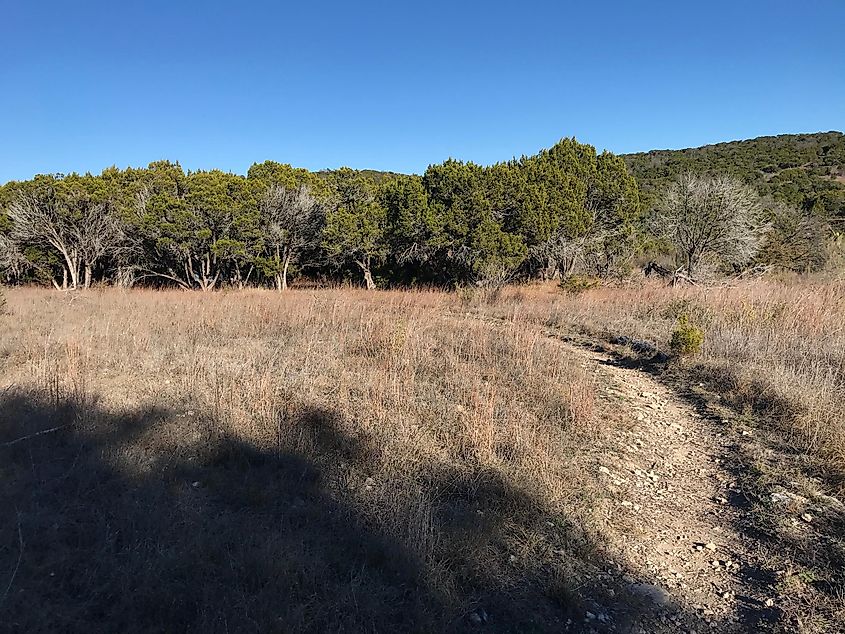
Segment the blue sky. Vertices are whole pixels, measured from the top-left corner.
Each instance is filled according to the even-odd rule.
[[[415,172],[451,156],[486,164],[537,151],[566,135],[617,152],[686,147],[759,135],[845,129],[845,0],[662,2],[375,2],[265,3],[204,1],[72,2],[0,0],[0,148],[0,182],[46,172],[99,171],[110,165],[139,166],[160,159],[179,160],[187,169],[220,168],[244,174],[251,163],[271,159],[313,169],[342,166]]]

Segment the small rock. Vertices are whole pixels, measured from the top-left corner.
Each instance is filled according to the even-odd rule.
[[[712,552],[714,552],[717,550],[717,546],[712,542],[708,542],[704,547]]]
[[[599,466],[599,471],[604,474],[608,475],[610,474],[610,470],[607,467],[603,466]]]
[[[808,523],[812,521],[813,520],[813,516],[809,513],[805,513],[801,515],[801,519]]]
[[[774,600],[770,598],[765,601],[766,608],[767,607],[773,607],[774,605]]]

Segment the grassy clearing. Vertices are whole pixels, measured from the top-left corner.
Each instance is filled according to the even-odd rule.
[[[719,405],[738,428],[754,428],[762,444],[738,447],[746,466],[737,475],[760,500],[755,527],[789,549],[783,592],[802,584],[822,588],[811,596],[838,597],[841,525],[813,523],[812,536],[785,522],[767,502],[770,490],[806,475],[808,489],[843,483],[842,422],[845,291],[840,283],[785,284],[756,282],[730,289],[670,289],[660,286],[563,293],[554,286],[454,293],[330,290],[277,293],[257,291],[206,293],[102,290],[70,295],[35,289],[9,289],[0,342],[0,506],[11,511],[0,517],[0,619],[10,630],[393,631],[462,631],[482,625],[492,631],[555,631],[609,605],[612,625],[620,627],[636,608],[626,593],[637,572],[611,554],[601,528],[610,513],[595,475],[597,450],[624,418],[603,408],[595,375],[543,330],[607,340],[626,335],[667,349],[681,315],[705,331],[701,354],[665,366],[663,376],[694,397]]]
[[[262,291],[208,294],[111,290],[73,295],[26,289],[10,291],[0,339],[0,452],[0,503],[7,511],[0,522],[0,570],[10,586],[0,605],[6,623],[16,630],[100,630],[457,631],[490,612],[499,628],[546,629],[584,611],[585,601],[602,595],[588,586],[591,571],[609,565],[591,528],[590,482],[583,473],[591,442],[601,431],[595,414],[593,377],[528,324],[491,325],[450,315],[451,296],[434,293],[297,292],[282,296]]]

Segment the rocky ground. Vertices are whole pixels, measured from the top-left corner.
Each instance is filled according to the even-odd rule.
[[[633,596],[641,598],[641,612],[633,618],[623,619],[625,608],[609,604],[603,612],[586,614],[584,623],[573,623],[571,628],[601,631],[845,632],[842,589],[831,586],[819,561],[808,561],[806,555],[822,549],[841,549],[842,503],[818,491],[818,482],[783,481],[790,473],[778,471],[782,487],[753,477],[762,461],[778,460],[778,453],[763,441],[754,421],[738,416],[700,385],[687,385],[675,374],[624,358],[597,346],[562,340],[563,344],[601,377],[603,416],[623,423],[601,449],[595,469],[604,486],[602,532],[622,564],[622,580]],[[816,488],[804,495],[789,489]],[[795,538],[787,543],[782,530]]]

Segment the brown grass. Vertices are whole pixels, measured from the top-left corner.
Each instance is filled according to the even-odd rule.
[[[593,451],[618,423],[600,410],[594,376],[542,329],[606,339],[621,335],[648,340],[665,350],[678,315],[686,314],[706,332],[701,356],[669,367],[693,382],[707,383],[734,406],[781,433],[838,483],[845,471],[845,428],[840,419],[845,371],[844,293],[843,284],[754,282],[730,289],[669,289],[658,285],[626,289],[594,289],[572,297],[549,285],[489,293],[320,291],[195,293],[103,290],[67,295],[39,289],[7,289],[6,315],[0,316],[0,566],[0,631],[463,631],[484,615],[491,631],[559,631],[600,605],[615,605],[612,624],[623,627],[625,564],[604,552]]]
[[[14,630],[439,631],[465,628],[475,609],[486,609],[501,627],[549,628],[582,610],[589,570],[606,565],[590,533],[590,482],[582,475],[590,440],[601,433],[593,409],[593,378],[528,323],[493,325],[454,314],[454,297],[436,293],[293,292],[283,295],[257,291],[207,294],[108,290],[68,295],[33,289],[10,290],[0,338],[0,507],[0,583],[3,621]]]
[[[532,322],[609,341],[624,336],[648,342],[668,353],[671,333],[681,315],[686,315],[706,332],[702,354],[676,368],[689,378],[705,383],[741,410],[746,409],[768,424],[768,429],[786,435],[786,441],[814,459],[841,493],[845,484],[845,423],[842,419],[842,404],[845,400],[845,283],[836,281],[793,280],[789,281],[755,281],[724,288],[668,287],[662,284],[645,284],[630,288],[601,288],[573,296],[561,293],[553,286],[509,291],[498,304],[477,306],[475,310],[519,323]]]

